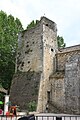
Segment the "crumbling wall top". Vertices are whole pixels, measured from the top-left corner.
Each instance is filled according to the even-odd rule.
[[[75,51],[80,51],[80,44],[78,45],[72,46],[61,49],[59,49],[58,53],[65,53]]]
[[[55,33],[57,30],[57,24],[51,20],[43,16],[42,16],[40,21],[42,21],[40,22],[47,26],[51,29],[53,29]]]

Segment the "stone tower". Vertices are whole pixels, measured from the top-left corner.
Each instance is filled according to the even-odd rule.
[[[25,102],[27,105],[30,101],[35,100],[37,103],[37,111],[39,112],[43,112],[45,109],[46,104],[47,100],[47,92],[45,91],[49,91],[49,84],[48,86],[49,81],[49,77],[53,72],[55,70],[54,59],[55,54],[57,51],[57,30],[56,23],[50,20],[45,17],[41,17],[41,19],[39,23],[34,27],[30,29],[24,31],[19,34],[18,47],[16,63],[16,72],[13,78],[10,93],[10,98],[13,104],[16,104],[20,106],[21,108],[26,109]]]
[[[42,112],[43,110],[43,112],[45,111],[48,98],[47,97],[47,92],[50,90],[49,85],[49,77],[53,72],[54,71],[55,71],[54,57],[58,49],[57,44],[57,31],[56,24],[53,22],[47,19],[46,20],[43,16],[42,20],[43,26],[42,43],[43,41],[43,51],[42,55],[43,53],[42,59],[43,57],[43,64],[42,62],[43,66],[43,68],[40,84],[38,99],[38,102],[37,111]]]

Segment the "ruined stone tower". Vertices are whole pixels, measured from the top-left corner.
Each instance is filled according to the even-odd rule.
[[[45,92],[49,90],[48,85],[49,81],[49,77],[53,72],[55,68],[54,63],[54,59],[53,59],[57,50],[57,30],[56,23],[50,20],[45,17],[42,17],[39,23],[33,28],[24,31],[19,34],[19,41],[17,54],[16,65],[16,72],[12,81],[12,84],[10,94],[10,98],[13,104],[16,104],[21,106],[21,108],[26,109],[27,109],[26,104],[28,104],[30,101],[35,100],[37,103],[37,111],[40,112],[44,111],[47,100],[47,92]]]
[[[18,47],[16,61],[16,72],[13,78],[10,93],[10,99],[12,103],[12,104],[16,104],[20,106],[22,109],[26,109],[27,111],[29,103],[35,101],[37,105],[36,110],[39,112],[45,112],[47,107],[48,112],[58,113],[79,114],[80,114],[80,45],[77,45],[60,49],[58,49],[57,42],[57,30],[56,23],[52,21],[45,17],[42,17],[39,22],[36,26],[30,29],[24,31],[19,34]]]

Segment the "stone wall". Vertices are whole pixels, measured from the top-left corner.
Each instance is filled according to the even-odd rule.
[[[63,71],[57,71],[59,72],[54,72],[54,74],[50,76],[49,80],[50,82],[50,95],[49,108],[49,112],[57,113],[61,113],[64,112],[65,99],[65,95],[64,80],[64,75],[65,75]]]
[[[65,70],[65,65],[68,59],[72,56],[80,53],[80,45],[76,46],[75,46],[67,48],[61,49],[60,52],[59,50],[57,55],[56,53],[56,70],[60,71]]]
[[[37,111],[40,112],[45,112],[48,101],[50,98],[49,106],[52,106],[51,110],[53,110],[52,112],[60,113],[64,112],[67,113],[76,114],[80,114],[80,45],[73,46],[58,50],[57,43],[57,32],[56,23],[50,20],[45,17],[42,17],[39,23],[33,28],[24,31],[19,34],[19,40],[16,63],[16,73],[12,81],[12,84],[10,92],[10,99],[13,104],[21,105],[19,106],[23,109],[27,109],[28,106],[25,104],[27,104],[31,101],[36,101],[37,105]]]
[[[65,109],[67,112],[68,113],[76,114],[80,114],[80,54],[76,54],[76,55],[71,56],[66,63],[65,68],[65,77],[64,82],[65,84],[64,83],[65,87]]]
[[[42,43],[42,28],[40,24],[36,25],[34,28],[27,30],[26,30],[19,34],[19,42],[17,54],[17,58],[16,69],[16,71],[20,70],[18,71],[29,71],[27,70],[36,71],[42,71],[42,57],[43,59],[42,54],[42,48],[43,50]]]
[[[18,73],[18,71],[22,73],[17,76],[19,77],[14,77],[12,81],[12,84],[10,94],[10,98],[12,102],[21,106],[21,108],[25,108],[24,103],[29,101],[29,102],[34,98],[32,98],[33,96],[30,97],[23,97],[26,96],[29,94],[33,94],[32,88],[32,84],[35,84],[35,82],[38,78],[38,82],[37,87],[39,87],[39,95],[38,92],[37,92],[36,97],[34,96],[36,98],[36,102],[38,97],[38,105],[37,108],[38,112],[40,112],[44,111],[45,107],[45,103],[47,100],[47,94],[49,79],[50,74],[53,72],[53,58],[57,50],[57,31],[56,24],[52,21],[44,17],[42,17],[39,23],[33,28],[24,31],[19,34],[19,38],[18,43],[19,41],[18,48],[16,62],[16,76]],[[33,72],[34,73],[36,73],[36,75],[34,74],[33,73],[33,77],[31,77],[28,81],[27,74],[29,70],[30,74]],[[37,78],[37,72],[38,74],[39,72],[39,76]],[[24,104],[20,105],[21,101]],[[28,90],[29,88],[30,92],[28,94]],[[23,77],[23,73],[25,72],[25,74]],[[34,90],[36,89],[34,88],[33,88]],[[24,100],[21,99],[25,98],[24,99]],[[25,76],[26,74],[26,78]],[[22,77],[22,81],[21,79]],[[30,89],[29,87],[30,85]],[[26,90],[25,88],[26,86]],[[21,96],[22,94],[22,98]],[[16,97],[13,97],[14,96]]]
[[[53,72],[54,68],[53,63],[53,57],[55,56],[55,52],[56,53],[58,48],[57,47],[57,32],[56,23],[53,22],[47,19],[43,18],[42,17],[43,29],[43,40],[42,38],[43,42],[43,65],[42,80],[40,86],[40,87],[39,91],[40,89],[38,100],[38,104],[37,111],[40,112],[44,112],[46,108],[47,100],[47,92],[49,89],[49,77]],[[41,107],[42,105],[42,109]]]
[[[22,109],[26,109],[26,111],[29,103],[29,102],[34,101],[36,101],[36,105],[38,100],[39,87],[41,78],[41,74],[43,67],[42,68],[43,64],[42,65],[43,57],[43,51],[42,34],[42,25],[40,21],[40,23],[35,26],[35,27],[28,30],[26,30],[22,32],[19,34],[18,47],[17,55],[16,60],[16,72],[12,81],[12,83],[10,91],[10,99],[12,103],[12,104],[16,104],[20,106]]]
[[[50,96],[51,94],[49,106],[50,112],[54,112],[59,113],[63,112],[69,114],[80,114],[80,45],[78,45],[76,46],[70,47],[69,49],[67,48],[61,50],[63,51],[60,51],[56,54],[55,59],[56,69],[50,77],[49,80],[50,78],[50,85],[51,83],[50,92]]]
[[[16,105],[21,106],[19,107],[23,110],[27,110],[26,111],[29,109],[29,103],[34,101],[36,102],[36,106],[37,104],[38,97],[39,87],[41,76],[41,72],[28,71],[26,72],[17,72],[14,76],[12,82],[12,84],[10,92],[10,100],[12,104],[12,105]]]

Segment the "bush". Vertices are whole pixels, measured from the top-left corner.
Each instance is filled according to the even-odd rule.
[[[32,102],[29,102],[28,106],[28,110],[31,111],[36,111],[36,102],[34,101],[30,101]]]

